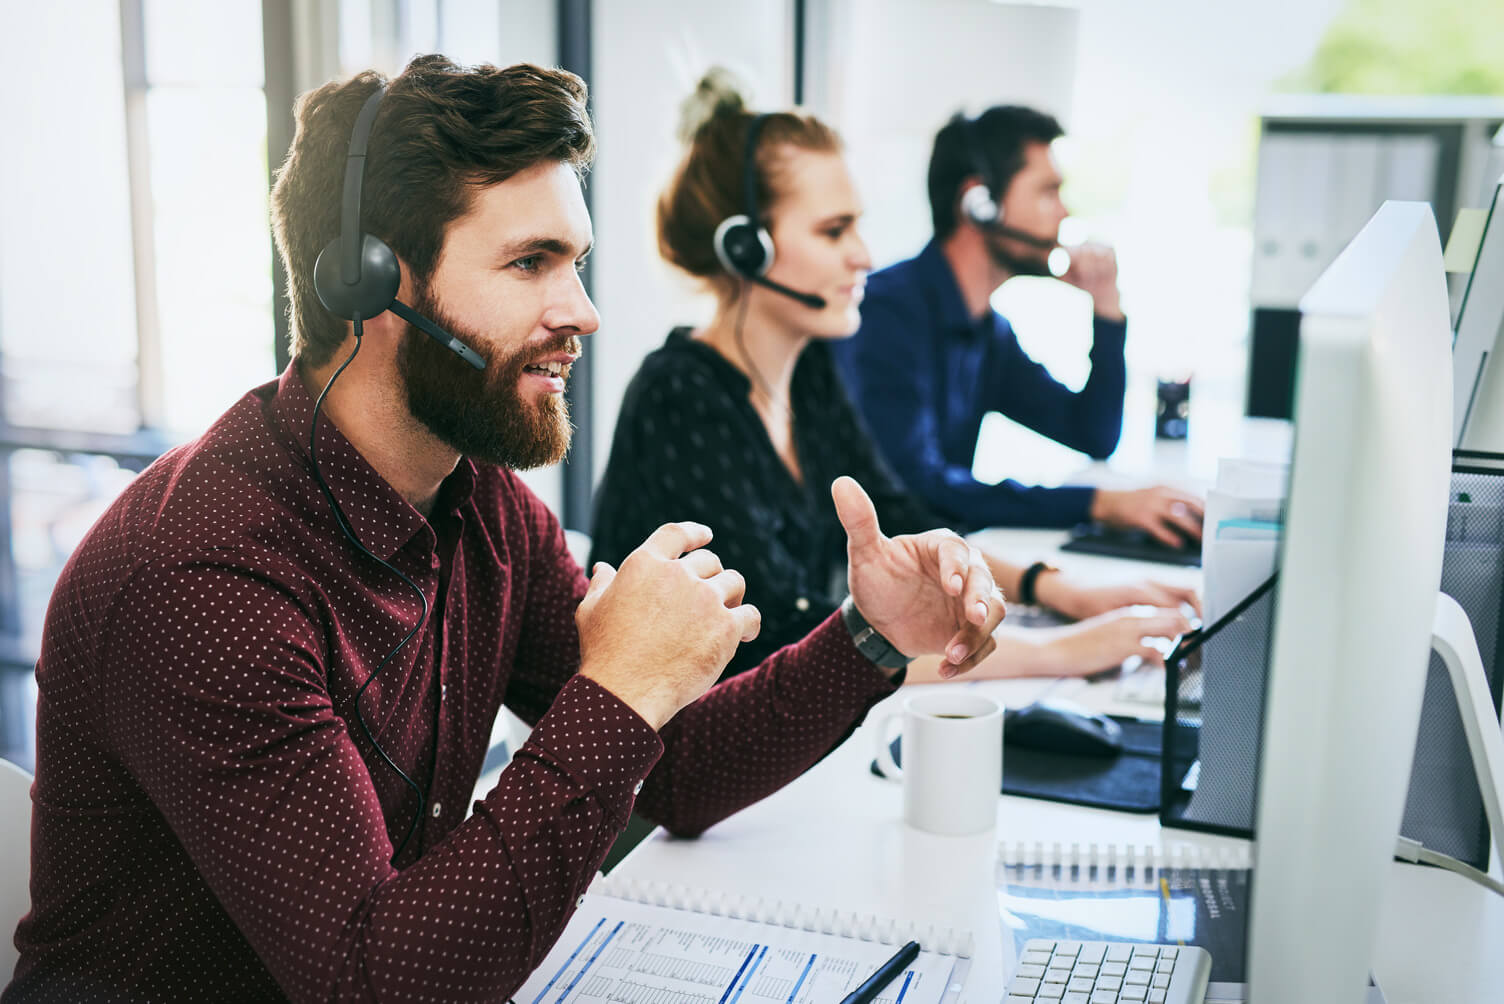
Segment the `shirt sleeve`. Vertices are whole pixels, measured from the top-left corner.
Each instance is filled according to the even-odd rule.
[[[1010,479],[993,486],[976,480],[969,466],[948,463],[942,451],[937,408],[938,382],[931,350],[916,334],[925,327],[922,321],[888,300],[871,297],[863,304],[862,327],[848,350],[855,391],[869,428],[900,481],[950,525],[962,531],[991,526],[1027,526],[1066,527],[1085,520],[1094,494],[1092,488],[1026,486]]]
[[[570,679],[475,814],[400,872],[388,864],[394,847],[370,775],[328,690],[321,604],[313,587],[271,558],[233,562],[222,552],[148,565],[137,571],[115,602],[101,655],[106,727],[125,765],[168,824],[189,859],[290,1000],[506,999],[550,949],[630,811],[633,788],[657,762],[662,750],[658,735],[616,698],[586,678]],[[228,644],[238,653],[228,671],[222,654]],[[437,956],[447,961],[441,969],[424,963]]]
[[[857,651],[839,614],[831,614],[806,638],[773,654],[754,670],[723,681],[677,715],[661,730],[667,752],[640,795],[637,811],[679,836],[695,836],[724,817],[775,792],[848,738],[874,703],[895,692],[903,674],[891,679]]]
[[[987,410],[994,410],[1054,440],[1099,460],[1107,458],[1116,448],[1121,435],[1126,384],[1125,344],[1126,323],[1094,317],[1089,377],[1079,392],[1070,390],[1024,352],[1007,320],[994,315],[995,329],[992,336],[983,386],[988,390]]]

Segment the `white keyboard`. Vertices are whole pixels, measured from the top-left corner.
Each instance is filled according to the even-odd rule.
[[[1123,675],[1116,683],[1114,698],[1120,702],[1142,705],[1162,711],[1165,702],[1166,670],[1155,667],[1142,667]],[[1190,708],[1199,708],[1202,700],[1202,676],[1200,670],[1193,670],[1187,678],[1180,682],[1180,706]]]
[[[1211,956],[1202,948],[1103,942],[1057,941],[1034,938],[1025,944],[1018,967],[1003,1004],[1201,1004],[1205,999],[1211,966]]]

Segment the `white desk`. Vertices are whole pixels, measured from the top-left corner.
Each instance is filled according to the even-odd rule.
[[[679,841],[658,830],[617,866],[621,875],[727,893],[906,918],[928,925],[969,927],[974,932],[976,953],[963,1001],[997,1004],[1012,970],[1012,936],[1002,930],[994,881],[996,840],[1148,845],[1173,853],[1176,846],[1243,847],[1243,841],[1160,827],[1156,817],[1084,808],[1010,796],[999,796],[996,833],[970,838],[938,838],[903,825],[901,785],[873,776],[869,770],[878,724],[917,688],[910,687],[879,705],[850,740],[786,789],[722,822],[697,840]],[[1504,900],[1446,871],[1396,863],[1392,867],[1373,968],[1391,1004],[1457,1004],[1498,1000],[1504,991]],[[1070,554],[1051,555],[1063,567],[1131,577],[1149,574],[1193,582],[1196,571]],[[1050,552],[1063,535],[1033,531],[991,531],[988,541],[1021,558]],[[1029,701],[1047,682],[1026,680],[933,685],[976,687],[1014,705]],[[1074,684],[1070,695],[1098,707],[1111,703],[1107,684]]]

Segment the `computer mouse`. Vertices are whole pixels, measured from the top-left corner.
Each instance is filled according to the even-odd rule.
[[[1123,730],[1119,724],[1106,716],[1095,714],[1084,708],[1064,702],[1038,702],[1005,712],[1003,729],[1005,745],[1056,753],[1090,756],[1115,756],[1123,750]]]

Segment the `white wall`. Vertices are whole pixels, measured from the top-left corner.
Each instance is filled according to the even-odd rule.
[[[934,134],[959,109],[974,114],[995,104],[1014,103],[1036,107],[1056,115],[1067,127],[1071,118],[1076,71],[1079,13],[1074,7],[999,3],[986,0],[818,0],[810,4],[806,104],[841,131],[866,209],[862,230],[878,267],[915,254],[932,233],[925,178]]]
[[[604,470],[623,391],[644,356],[662,343],[672,326],[708,320],[708,301],[659,260],[653,214],[657,198],[682,153],[675,135],[679,104],[709,66],[720,64],[734,70],[748,86],[755,109],[781,109],[792,103],[792,4],[787,0],[752,0],[731,4],[710,4],[679,0],[597,3],[594,10],[592,90],[600,155],[591,179],[597,249],[593,255],[594,299],[603,319],[599,332],[585,343],[594,363],[594,415],[577,417],[577,422],[590,421],[594,436],[596,477]]]

